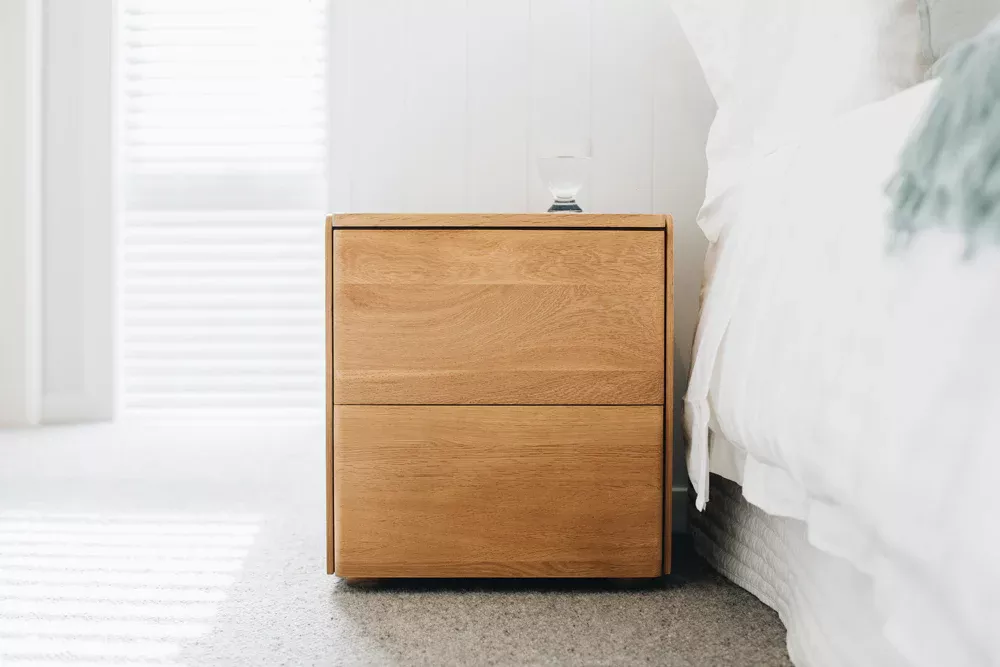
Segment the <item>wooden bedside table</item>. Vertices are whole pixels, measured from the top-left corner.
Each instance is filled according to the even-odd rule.
[[[672,352],[672,220],[663,215],[594,215],[577,213],[525,215],[340,215],[327,218],[328,572],[347,577],[653,577],[670,571]]]

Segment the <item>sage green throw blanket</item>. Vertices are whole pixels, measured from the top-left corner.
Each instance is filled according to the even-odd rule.
[[[1000,244],[1000,22],[995,22],[977,37],[958,45],[943,58],[937,72],[941,80],[937,95],[926,116],[901,153],[899,171],[887,188],[892,200],[891,223],[894,247],[904,246],[920,231],[932,228],[952,229],[965,235],[967,256],[986,243]]]

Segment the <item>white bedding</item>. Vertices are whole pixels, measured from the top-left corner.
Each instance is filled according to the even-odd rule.
[[[1000,464],[1000,252],[992,249],[962,263],[962,240],[944,233],[926,234],[905,252],[887,256],[884,185],[894,171],[896,155],[932,96],[937,82],[930,82],[844,116],[821,131],[759,159],[745,179],[706,209],[701,223],[719,234],[710,252],[707,284],[685,412],[691,439],[688,469],[702,509],[707,500],[710,469],[742,482],[745,498],[770,514],[804,520],[811,545],[846,560],[872,580],[872,606],[887,641],[912,665],[1000,665],[1000,518],[990,483]],[[709,426],[733,444],[709,446]]]

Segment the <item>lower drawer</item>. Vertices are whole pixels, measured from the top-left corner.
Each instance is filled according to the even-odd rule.
[[[649,577],[662,573],[663,501],[663,410],[661,406],[391,406],[345,405],[334,407],[334,554],[336,574],[349,577]]]

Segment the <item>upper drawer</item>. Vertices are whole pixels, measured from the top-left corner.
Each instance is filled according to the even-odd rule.
[[[518,229],[336,229],[333,238],[333,346],[334,402],[341,404],[661,404],[664,399],[665,231]]]

